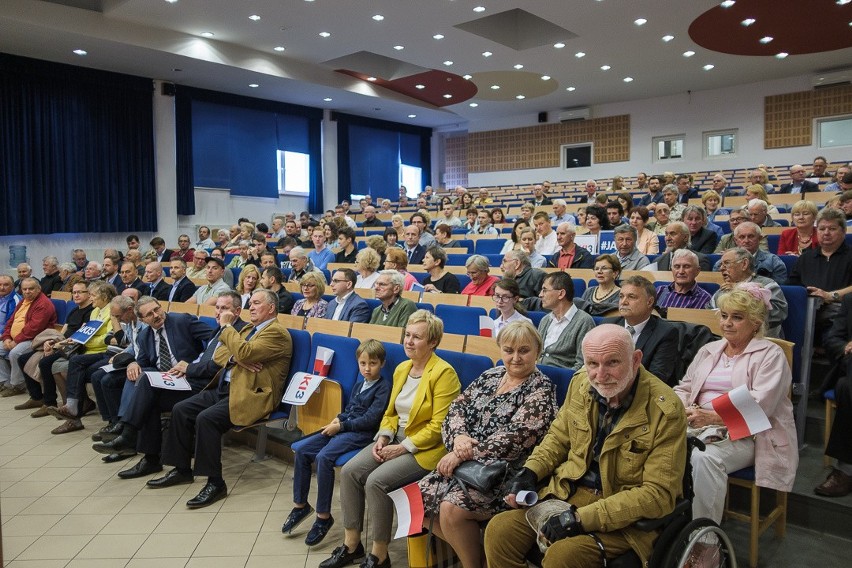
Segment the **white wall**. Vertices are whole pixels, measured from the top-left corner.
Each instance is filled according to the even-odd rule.
[[[852,148],[817,149],[816,138],[811,146],[768,150],[763,148],[764,120],[764,97],[811,89],[809,75],[713,90],[679,94],[658,98],[592,106],[592,118],[629,114],[631,122],[630,161],[610,163],[569,170],[555,168],[469,174],[469,186],[535,183],[542,180],[563,181],[611,177],[615,175],[633,176],[638,172],[659,173],[665,170],[680,171],[696,171],[748,167],[763,163],[770,165],[796,163],[810,164],[815,155],[825,155],[829,161],[852,160]],[[738,152],[736,157],[702,160],[702,133],[708,131],[738,128]],[[651,142],[653,137],[674,134],[686,134],[684,159],[656,164],[652,163]],[[526,116],[470,123],[469,132],[498,130],[538,124],[536,114]],[[555,109],[550,112],[551,121],[559,110]]]

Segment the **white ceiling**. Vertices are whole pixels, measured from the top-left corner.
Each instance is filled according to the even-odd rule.
[[[787,58],[734,56],[705,50],[691,41],[686,30],[697,16],[719,4],[716,0],[314,0],[53,0],[3,0],[0,4],[0,52],[150,77],[182,84],[434,127],[444,126],[585,105],[631,100],[799,75],[850,65],[852,48]],[[511,72],[516,64],[524,65],[523,71],[552,77],[559,87],[548,94],[527,96],[526,100],[496,101],[477,98],[440,109],[334,71],[322,63],[364,51],[398,59],[409,65],[485,77],[494,72]],[[519,7],[575,34],[561,50],[548,45],[518,51],[453,26]],[[639,17],[649,20],[643,27],[632,23]],[[74,48],[87,50],[87,56],[73,55]],[[666,44],[660,38],[668,33],[676,37]],[[375,13],[385,16],[380,23],[371,18]],[[686,50],[696,51],[692,58],[682,57]],[[202,38],[201,32],[213,32],[213,38]],[[253,13],[262,17],[257,22],[248,19]],[[332,34],[327,39],[318,36],[323,30]],[[473,12],[475,6],[485,6],[485,12]],[[707,63],[715,66],[710,72],[701,68]],[[275,46],[285,46],[285,52],[272,51]],[[439,32],[445,39],[432,39]],[[92,7],[86,9],[61,4]]]

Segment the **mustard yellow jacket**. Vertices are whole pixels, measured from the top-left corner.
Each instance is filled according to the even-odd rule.
[[[682,491],[686,454],[686,419],[683,405],[671,389],[641,366],[633,402],[604,442],[600,458],[600,469],[602,481],[602,499],[578,509],[578,515],[585,530],[589,532],[608,532],[622,529],[629,544],[646,564],[658,532],[645,532],[629,526],[642,518],[660,518],[671,512]],[[564,403],[545,437],[525,463],[541,480],[550,477],[547,486],[539,492],[542,498],[549,495],[565,500],[571,493],[571,484],[582,478],[591,463],[598,419],[598,405],[591,392],[585,366],[573,377]]]
[[[413,454],[420,467],[426,470],[434,470],[439,460],[448,452],[442,441],[441,427],[450,405],[460,392],[461,386],[457,373],[449,364],[433,353],[427,364],[415,395],[414,400],[404,432],[407,439],[418,450]],[[382,419],[379,432],[393,437],[397,432],[399,420],[395,407],[395,401],[405,382],[412,367],[411,360],[399,364],[395,371],[389,404]]]

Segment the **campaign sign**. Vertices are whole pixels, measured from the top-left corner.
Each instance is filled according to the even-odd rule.
[[[597,236],[589,234],[581,235],[576,235],[574,241],[576,246],[584,248],[594,255],[615,253],[616,250],[613,231],[601,231]]]
[[[169,390],[190,391],[191,387],[186,379],[182,377],[178,377],[164,373],[153,371],[149,371],[145,373],[152,387]]]
[[[304,405],[316,390],[319,385],[324,379],[322,376],[309,374],[304,372],[298,372],[292,378],[282,399],[283,402],[298,406]]]
[[[69,339],[75,342],[85,345],[98,331],[104,324],[104,321],[95,320],[91,320],[86,323],[77,331],[72,335]]]

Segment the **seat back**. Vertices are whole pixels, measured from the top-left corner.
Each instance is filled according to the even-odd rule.
[[[500,349],[495,339],[491,337],[484,337],[477,335],[468,335],[465,344],[465,353],[480,355],[488,357],[494,362],[500,360],[502,356]]]
[[[445,332],[463,335],[479,335],[479,317],[486,315],[485,309],[479,307],[475,307],[444,305],[440,304],[436,306],[436,315],[443,320]]]
[[[334,351],[334,355],[328,375],[328,378],[340,384],[343,392],[343,405],[347,403],[358,376],[358,366],[356,362],[356,351],[360,344],[359,340],[348,337],[343,337],[322,333],[313,333],[311,343],[311,356],[308,363],[309,367],[315,359],[318,347],[325,347]]]
[[[51,298],[51,302],[55,308],[57,319],[57,324],[61,324],[64,325],[66,321],[68,310],[69,312],[68,303],[64,300]]]
[[[390,342],[400,344],[402,340],[403,328],[390,326],[383,326],[375,324],[356,322],[351,325],[350,337],[357,339],[361,341],[369,339],[376,339],[383,342]]]
[[[345,337],[349,336],[351,323],[348,321],[339,321],[315,317],[306,318],[305,329],[312,333],[321,333]]]
[[[559,406],[561,407],[565,400],[570,382],[574,373],[573,369],[569,369],[546,365],[537,365],[537,368],[543,373],[550,378],[556,387],[556,399]]]
[[[442,349],[437,349],[436,354],[442,359],[451,365],[456,371],[458,375],[462,386],[463,391],[477,378],[485,371],[493,367],[493,363],[491,359],[485,356],[446,350]]]
[[[385,365],[382,370],[382,376],[392,382],[394,372],[399,365],[408,359],[403,347],[400,343],[382,341],[382,345],[385,347],[386,353],[386,360]]]

